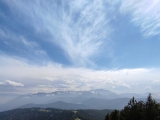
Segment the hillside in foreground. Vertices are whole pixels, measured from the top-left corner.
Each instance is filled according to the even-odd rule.
[[[64,110],[49,108],[43,109],[45,108],[26,108],[24,109],[15,109],[3,112],[0,112],[0,120],[80,120],[104,120],[105,116],[107,113],[111,113],[112,110]]]

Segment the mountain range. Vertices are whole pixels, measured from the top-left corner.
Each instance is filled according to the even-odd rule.
[[[97,90],[83,91],[57,91],[49,93],[41,93],[27,94],[21,95],[8,101],[5,103],[0,105],[0,111],[4,111],[13,109],[18,108],[30,108],[34,107],[45,108],[50,108],[69,109],[122,109],[126,104],[127,106],[128,101],[134,96],[137,100],[141,100],[145,101],[148,94],[147,93],[143,94],[129,93],[118,94],[108,90],[100,89],[95,89]],[[160,102],[159,95],[154,93],[153,96],[157,101],[158,102]]]

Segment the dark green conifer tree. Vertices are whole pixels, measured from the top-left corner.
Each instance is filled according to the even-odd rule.
[[[108,113],[105,117],[105,120],[110,120],[110,115]]]
[[[118,110],[114,110],[110,115],[110,120],[119,120],[119,111]]]
[[[110,116],[109,120],[160,120],[160,104],[158,103],[153,99],[152,98],[151,94],[149,94],[149,96],[147,98],[146,102],[140,101],[137,102],[134,97],[129,101],[127,106],[123,107],[125,108],[123,109],[119,112],[118,110],[114,110],[111,114],[110,112],[109,118]]]
[[[153,120],[158,116],[159,106],[154,99],[153,100],[151,94],[149,94],[149,97],[148,95],[147,100],[145,104],[145,116],[146,118],[144,119],[149,120]]]

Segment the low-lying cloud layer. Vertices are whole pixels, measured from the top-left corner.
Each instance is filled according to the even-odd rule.
[[[131,69],[109,70],[94,70],[83,68],[77,68],[63,67],[59,64],[60,65],[52,63],[51,63],[45,66],[40,66],[30,65],[26,62],[6,57],[4,62],[2,67],[3,71],[0,71],[1,78],[4,79],[10,79],[19,80],[19,82],[22,78],[24,80],[20,83],[11,81],[0,82],[1,85],[5,85],[22,86],[20,87],[25,86],[23,88],[19,88],[24,92],[38,92],[40,91],[45,92],[49,92],[57,90],[86,90],[103,88],[104,89],[108,89],[112,90],[116,92],[125,92],[126,90],[130,92],[147,92],[147,91],[149,87],[145,87],[148,86],[154,86],[154,92],[158,92],[158,86],[160,83],[156,82],[154,82],[159,80],[159,69],[151,69],[141,68]],[[0,62],[1,65],[3,63],[1,62]],[[8,64],[10,65],[8,68]]]

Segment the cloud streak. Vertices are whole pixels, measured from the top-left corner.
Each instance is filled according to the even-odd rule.
[[[23,87],[24,85],[20,83],[9,80],[5,80],[4,82],[0,82],[0,86],[8,86],[19,87]]]
[[[160,32],[160,6],[160,1],[158,0],[151,0],[153,1],[147,0],[140,0],[142,1],[132,0],[128,1],[126,0],[122,0],[121,8],[120,9],[122,13],[126,13],[132,16],[132,20],[131,21],[141,28],[141,32],[145,35],[143,36],[151,36],[158,35]]]

